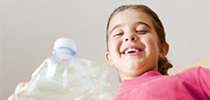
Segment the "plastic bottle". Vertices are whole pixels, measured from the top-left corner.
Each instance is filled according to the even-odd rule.
[[[113,100],[113,95],[111,91],[110,90],[110,83],[107,78],[108,75],[110,71],[110,69],[106,67],[100,66],[99,65],[101,64],[95,64],[88,60],[84,59],[80,59],[76,57],[76,48],[75,43],[71,40],[67,38],[60,38],[55,42],[53,51],[53,55],[45,60],[34,72],[28,85],[27,85],[19,92],[17,97],[16,100]]]

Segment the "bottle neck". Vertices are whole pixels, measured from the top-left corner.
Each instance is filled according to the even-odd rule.
[[[55,49],[54,48],[53,52],[52,52],[55,57],[59,59],[64,61],[66,60],[70,61],[68,60],[72,60],[76,57],[76,53],[73,49],[65,47],[60,47]]]

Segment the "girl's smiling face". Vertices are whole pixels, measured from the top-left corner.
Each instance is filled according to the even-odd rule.
[[[149,16],[143,12],[135,10],[129,9],[126,10],[122,11],[113,16],[111,20],[110,21],[107,33],[108,37],[108,50],[109,50],[106,54],[106,58],[110,65],[117,67],[117,68],[122,79],[122,80],[135,78],[147,71],[153,70],[154,71],[158,71],[158,58],[164,55],[161,53],[160,44],[158,37],[151,20]]]

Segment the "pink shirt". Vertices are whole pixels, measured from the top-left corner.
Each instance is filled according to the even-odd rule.
[[[210,100],[210,70],[199,67],[195,67],[176,75],[170,76],[165,75],[161,75],[159,72],[151,71],[147,72],[139,77],[131,80],[127,80],[123,81],[121,85],[120,90],[116,95],[116,99],[114,100]]]

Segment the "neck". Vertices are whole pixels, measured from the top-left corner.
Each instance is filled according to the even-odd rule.
[[[143,72],[139,72],[141,73],[137,75],[130,75],[124,74],[120,72],[119,73],[121,80],[121,82],[125,80],[129,80],[134,79],[149,71],[157,71],[158,73],[158,69],[159,68],[155,67],[154,68]]]
[[[124,80],[129,80],[137,78],[135,77],[127,76],[120,74],[121,80],[122,83]]]

